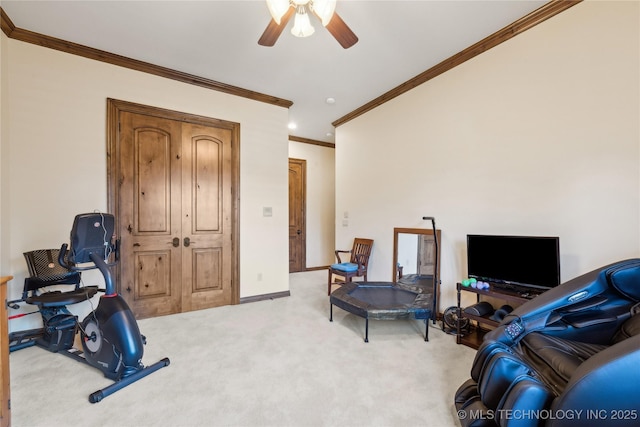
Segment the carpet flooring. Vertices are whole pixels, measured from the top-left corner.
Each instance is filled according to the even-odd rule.
[[[10,355],[12,423],[13,427],[66,426],[355,426],[424,426],[445,427],[458,425],[453,402],[454,392],[468,377],[475,350],[455,343],[455,337],[442,332],[438,325],[430,325],[429,342],[423,341],[424,323],[416,320],[370,321],[368,343],[363,342],[365,320],[334,307],[334,321],[330,323],[325,270],[290,274],[290,297],[280,298],[141,320],[139,326],[147,341],[143,363],[148,366],[164,357],[170,357],[170,365],[94,404],[87,402],[89,394],[111,383],[98,371],[64,356],[33,347],[14,352]]]

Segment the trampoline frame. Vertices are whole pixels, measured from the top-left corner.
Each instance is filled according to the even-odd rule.
[[[388,282],[351,282],[345,284],[330,295],[330,321],[333,322],[333,309],[334,305],[350,313],[365,319],[365,343],[369,342],[368,338],[369,326],[369,319],[382,320],[415,319],[425,321],[425,330],[424,341],[428,342],[428,321],[433,318],[433,293],[424,293],[398,283]],[[388,305],[376,305],[364,299],[354,297],[350,295],[359,288],[376,290],[385,289],[391,289],[395,292],[414,296],[412,303],[392,303]]]

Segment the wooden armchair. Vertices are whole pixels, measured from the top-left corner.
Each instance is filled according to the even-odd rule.
[[[352,250],[336,250],[335,253],[338,263],[331,265],[328,270],[328,295],[331,295],[331,284],[351,282],[353,277],[363,277],[364,281],[367,281],[367,270],[373,243],[373,239],[355,238]],[[350,253],[351,255],[349,262],[342,262],[340,255],[342,253]],[[342,280],[333,281],[333,275],[342,276]]]

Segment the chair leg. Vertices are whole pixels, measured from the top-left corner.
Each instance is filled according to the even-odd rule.
[[[332,273],[330,269],[328,271],[328,295],[332,294],[331,293],[331,288],[332,280],[331,282],[332,277]]]

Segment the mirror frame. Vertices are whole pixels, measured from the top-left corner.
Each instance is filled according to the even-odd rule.
[[[400,234],[433,235],[433,229],[411,228],[394,228],[393,259],[392,258],[393,263],[392,272],[393,270],[392,282],[396,283],[398,280],[397,260],[398,254],[398,235]],[[441,233],[441,229],[436,229],[436,237],[438,242],[437,261],[437,271],[435,272],[436,280],[435,298],[438,305],[440,300],[440,286],[441,282],[440,278],[441,262],[441,245],[442,247]],[[436,314],[439,314],[439,307],[435,306]]]

